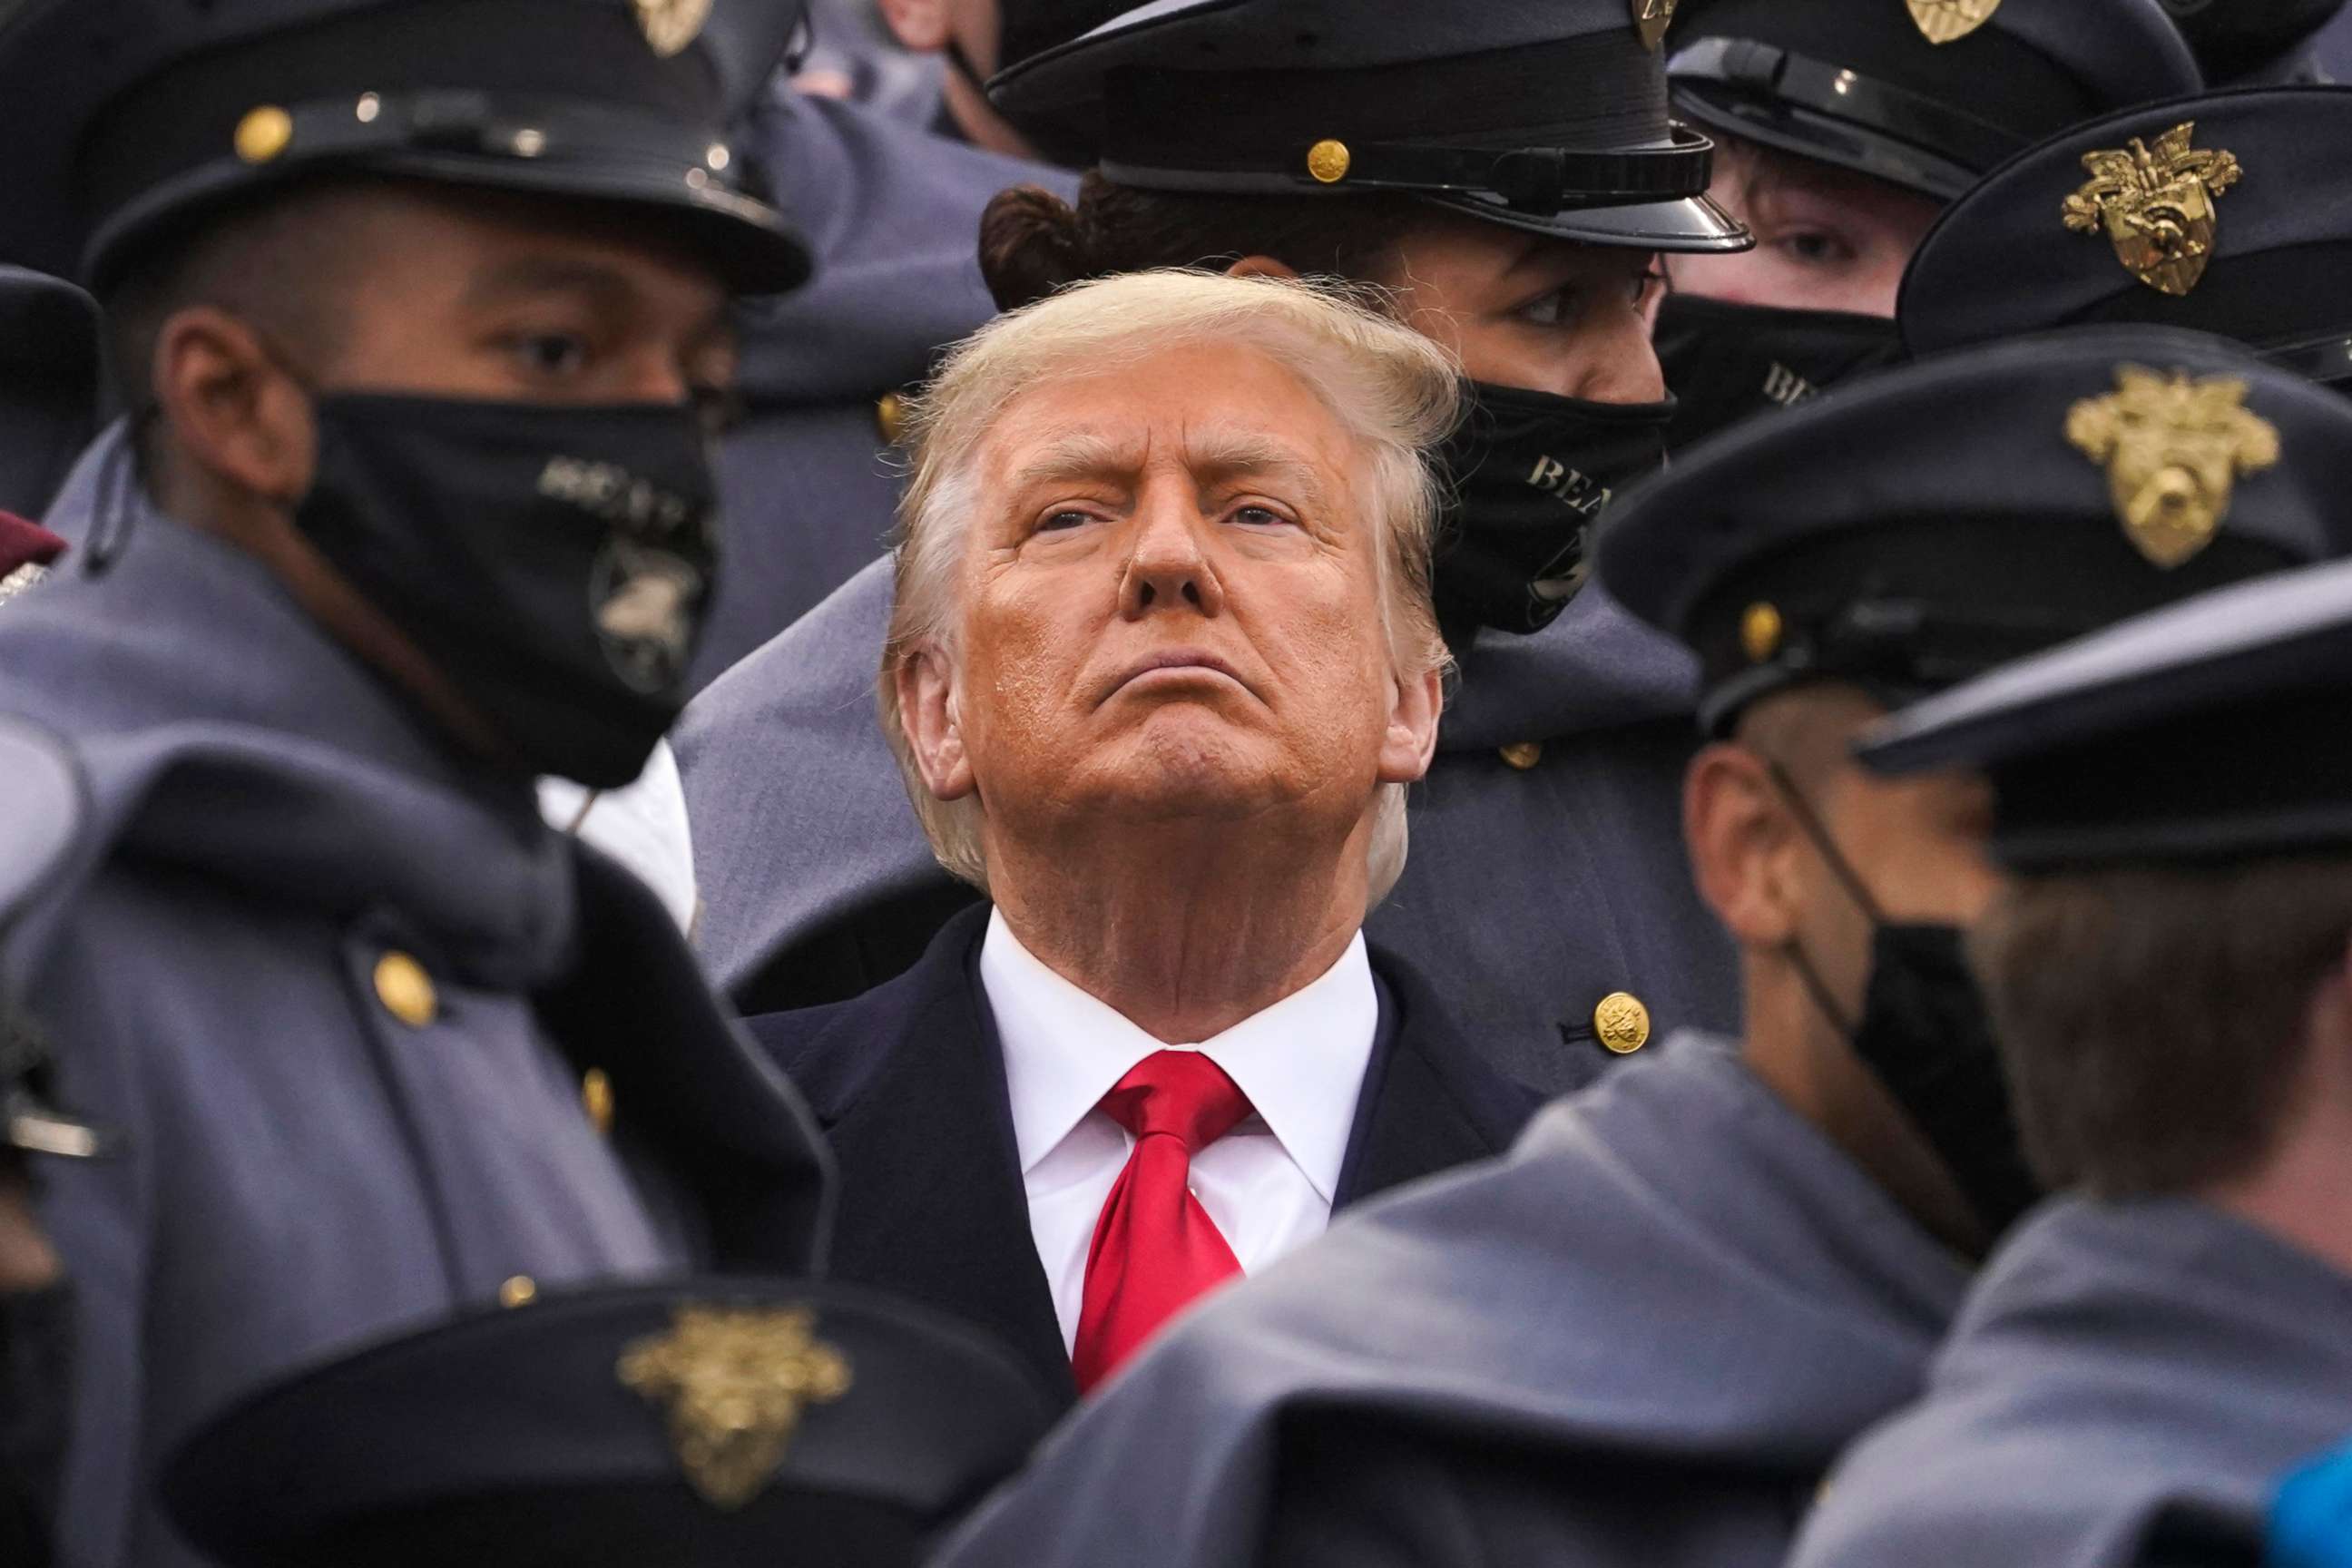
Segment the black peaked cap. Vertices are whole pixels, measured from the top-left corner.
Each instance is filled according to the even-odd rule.
[[[1637,19],[1643,0],[1482,0],[1469,5],[1423,0],[1156,0],[1130,8],[1080,37],[1011,65],[990,84],[991,101],[1049,156],[1074,166],[1097,166],[1115,184],[1146,189],[1309,195],[1401,190],[1504,226],[1596,244],[1681,251],[1740,250],[1752,242],[1707,196],[1712,144],[1670,118],[1660,35]]]
[[[298,1372],[242,1399],[189,1437],[165,1465],[161,1490],[173,1521],[193,1543],[230,1568],[757,1568],[802,1561],[851,1568],[918,1563],[929,1537],[1017,1467],[1051,1422],[1050,1407],[1029,1373],[980,1331],[873,1291],[819,1280],[709,1279],[593,1288],[472,1312]],[[744,1466],[709,1464],[706,1456],[761,1431],[782,1436],[780,1448],[746,1444]],[[696,1433],[719,1439],[696,1460],[684,1445]]]
[[[1701,720],[1719,731],[1750,701],[1792,683],[1822,677],[1859,683],[1895,706],[2072,637],[2213,586],[2343,553],[2352,543],[2352,404],[2212,335],[2148,327],[2082,328],[1955,353],[1840,384],[1817,399],[1696,447],[1664,474],[1622,495],[1599,533],[1598,571],[1607,591],[1635,615],[1696,649],[1702,662]],[[2170,533],[2168,502],[2181,502],[2185,532]]]
[[[2332,383],[2352,377],[2352,87],[2245,89],[2167,101],[2101,119],[2037,146],[2007,163],[1946,212],[1916,254],[1904,279],[1898,311],[1906,345],[1919,354],[2082,322],[2148,321],[2217,332],[2278,354],[2281,363]],[[2228,153],[2231,169],[2200,202],[2210,221],[2200,274],[2180,293],[2145,280],[2111,238],[2104,212],[2068,226],[2068,199],[2087,191],[2094,206],[2126,205],[2118,221],[2164,220],[2163,208],[2179,204],[2178,191],[2158,190],[2153,202],[2096,190],[2085,159],[2142,148],[2161,161],[2166,139],[2186,125],[2191,155]],[[2178,270],[2158,278],[2176,289],[2189,274]]]
[[[100,356],[97,307],[84,292],[58,279],[0,264],[0,509],[32,520],[41,517],[77,456],[94,434],[98,412]]]
[[[1866,732],[1859,751],[1865,764],[1886,773],[1958,766],[1989,770],[1996,789],[1994,853],[2018,870],[2059,870],[2123,864],[2194,862],[2352,850],[2352,562],[2335,561],[2219,590],[2052,650],[1918,704]]]
[[[1668,62],[1677,111],[1705,127],[1880,178],[1943,199],[1958,195],[1978,176],[2032,142],[2078,122],[2137,102],[2196,92],[2206,85],[2194,56],[2158,0],[1685,0]],[[1949,36],[1973,18],[1973,29]]]
[[[777,291],[805,278],[809,255],[725,142],[725,129],[798,32],[798,0],[29,0],[0,26],[0,145],[9,149],[9,200],[0,205],[0,258],[106,288],[126,259],[209,209],[322,171],[390,174],[639,209],[695,242],[742,291]]]

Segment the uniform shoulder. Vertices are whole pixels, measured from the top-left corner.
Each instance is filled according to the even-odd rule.
[[[27,720],[0,715],[0,777],[7,781],[7,830],[0,835],[0,939],[5,937],[28,906],[57,881],[90,829],[89,793],[80,764],[62,739]]]

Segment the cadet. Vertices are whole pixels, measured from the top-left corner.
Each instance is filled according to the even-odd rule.
[[[92,435],[98,406],[99,354],[97,310],[88,296],[62,279],[0,264],[0,514],[35,522],[43,515],[73,459]],[[0,598],[8,595],[10,575],[25,562],[5,559],[15,531],[0,523]]]
[[[1923,769],[1987,769],[1993,787],[1992,849],[2014,879],[1973,938],[1972,952],[1998,1023],[2026,1151],[2046,1183],[2074,1191],[2020,1227],[1973,1289],[1920,1401],[1843,1462],[1795,1559],[1805,1566],[1918,1563],[2084,1568],[2132,1563],[2154,1521],[2185,1502],[2258,1526],[2277,1475],[2352,1428],[2352,754],[2342,717],[2352,690],[2352,565],[2336,563],[2239,587],[2059,650],[1923,706],[1873,737],[1864,760],[1902,784]],[[2075,422],[2144,485],[2186,493],[2229,460],[2278,473],[2316,504],[2340,507],[2336,456],[2307,449],[2342,439],[2215,387],[2150,379],[2133,399],[2164,398],[2183,416],[2148,427],[2149,407],[2092,411]]]
[[[1616,0],[1518,0],[1468,9],[1329,0],[1146,5],[999,79],[999,104],[1052,155],[1098,163],[1075,210],[1041,192],[1010,193],[991,210],[983,245],[1001,303],[1015,305],[1083,276],[1208,261],[1246,272],[1334,273],[1401,287],[1403,319],[1462,351],[1479,411],[1446,444],[1458,497],[1436,572],[1437,603],[1463,677],[1428,783],[1416,795],[1412,861],[1366,931],[1422,972],[1500,1068],[1543,1089],[1579,1084],[1665,1023],[1733,1018],[1729,954],[1688,887],[1671,793],[1688,748],[1689,665],[1598,595],[1580,595],[1585,532],[1612,488],[1658,466],[1666,416],[1643,310],[1660,247],[1737,247],[1745,237],[1705,200],[1708,145],[1667,120],[1658,29]],[[869,712],[890,598],[887,568],[874,570],[712,689],[690,713],[679,741],[702,856],[706,953],[747,1011],[764,1011],[850,996],[907,968],[968,894],[940,873],[895,787],[896,770]]]
[[[53,1068],[45,1037],[0,990],[0,1562],[34,1568],[48,1563],[48,1538],[66,1440],[73,1361],[70,1286],[31,1208],[28,1156],[88,1160],[103,1152],[105,1141],[98,1131],[55,1110],[46,1097]],[[0,721],[0,773],[8,783],[10,826],[0,841],[0,909],[8,907],[58,869],[76,842],[82,807],[79,779],[69,756],[41,732]]]
[[[2319,36],[2345,8],[2345,0],[2162,0],[2194,48],[2210,81],[2216,87],[2315,84],[2332,79],[2320,58]]]
[[[822,1282],[708,1279],[552,1293],[523,1310],[479,1310],[302,1372],[242,1400],[192,1437],[166,1466],[161,1487],[175,1525],[208,1556],[227,1568],[732,1568],[775,1562],[843,1568],[913,1568],[930,1536],[1020,1462],[1048,1423],[1046,1401],[1008,1355],[955,1322],[872,1293]]]
[[[109,310],[135,439],[59,502],[89,521],[68,569],[0,612],[0,706],[52,729],[70,752],[89,801],[67,868],[6,909],[0,979],[57,1045],[58,1095],[127,1137],[121,1160],[48,1172],[39,1212],[79,1292],[79,1388],[60,1526],[61,1556],[85,1568],[187,1562],[147,1501],[163,1447],[254,1380],[370,1334],[574,1279],[674,1271],[700,1260],[802,1269],[822,1243],[824,1158],[795,1095],[741,1046],[657,900],[613,863],[547,831],[533,810],[534,773],[609,786],[633,778],[677,708],[719,547],[700,403],[726,390],[729,293],[792,284],[806,258],[776,213],[737,185],[719,135],[727,80],[709,40],[770,26],[771,9],[634,0],[287,0],[229,8],[189,0],[46,0],[0,27],[0,140],[15,161],[0,253],[82,272]]]
[[[1076,178],[1046,165],[898,121],[873,108],[799,94],[781,74],[761,96],[740,137],[817,250],[817,274],[808,288],[755,303],[746,314],[738,392],[743,413],[722,448],[722,499],[741,542],[695,665],[694,685],[705,686],[881,555],[896,505],[898,393],[929,374],[933,357],[995,313],[971,243],[986,204],[1002,189],[1028,183],[1071,193]],[[1029,49],[1083,29],[1087,12],[1109,14],[1106,0],[1002,0],[1007,49]]]
[[[1953,206],[1923,244],[1904,281],[1899,311],[1906,344],[1918,355],[2077,322],[2147,321],[2211,331],[2249,343],[2281,365],[2340,387],[2352,384],[2352,163],[2315,151],[2352,145],[2352,86],[2231,90],[2150,105],[2083,125],[2017,156]]]
[[[1683,798],[1699,884],[1740,945],[1748,1029],[1739,1042],[1687,1032],[1540,1115],[1506,1160],[1423,1184],[1334,1225],[1322,1240],[1202,1307],[1076,1417],[942,1560],[947,1568],[1222,1563],[1776,1563],[1839,1449],[1916,1394],[1974,1259],[2034,1196],[2011,1138],[1996,1056],[1958,942],[1997,883],[1982,851],[1982,785],[1958,773],[1888,784],[1862,775],[1845,752],[1850,735],[1887,709],[2064,637],[2208,587],[2346,551],[2352,533],[2329,495],[2352,478],[2352,406],[2203,334],[2114,328],[2018,342],[1885,374],[1721,439],[1630,499],[1601,531],[1601,574],[1631,608],[1686,641],[1703,665],[1702,719],[1719,739],[1691,764]],[[2292,466],[2248,464],[2224,523],[2189,547],[2177,536],[2231,471],[2156,477],[2175,505],[2118,508],[2115,454],[2069,438],[2080,405],[2109,404],[2136,363],[2243,395],[2242,412],[2289,433]]]
[[[1668,65],[1675,110],[1720,142],[1713,194],[1757,234],[1757,248],[1738,257],[1672,258],[1673,292],[1661,308],[1656,337],[1669,387],[1680,402],[1672,438],[1676,448],[1756,413],[1777,410],[1855,373],[1899,357],[1891,318],[1903,268],[1940,207],[2011,153],[2075,123],[2138,102],[2196,91],[2203,81],[2186,45],[2157,0],[1682,0]],[[2028,275],[2002,267],[2002,283]]]

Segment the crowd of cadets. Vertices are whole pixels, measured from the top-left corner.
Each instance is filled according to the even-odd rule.
[[[2325,64],[2341,0],[25,0],[0,14],[0,1563],[92,1568],[703,1563],[2027,1565],[2352,1563],[2352,121]],[[920,396],[950,349],[1004,313],[1156,268],[1346,280],[1454,356],[1465,414],[1427,454],[1444,486],[1430,598],[1452,667],[1402,876],[1362,921],[1360,1053],[1326,1095],[1332,1169],[1314,1177],[1266,1081],[1186,1145],[1221,1265],[1104,1339],[1096,1268],[1151,1167],[1150,1037],[1030,953],[940,835],[874,689],[906,680],[891,538]],[[1095,1123],[1103,1213],[1050,1245],[1019,1073],[1027,1034],[1090,1008],[1137,1041]],[[1245,1118],[1292,1186],[1253,1177],[1281,1225],[1236,1233],[1201,1151]]]

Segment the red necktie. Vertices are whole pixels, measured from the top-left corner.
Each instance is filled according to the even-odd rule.
[[[1073,1357],[1075,1378],[1082,1394],[1110,1374],[1165,1321],[1200,1295],[1241,1271],[1232,1250],[1189,1187],[1191,1156],[1224,1135],[1252,1111],[1247,1099],[1216,1064],[1199,1052],[1163,1050],[1138,1064],[1104,1099],[1098,1108],[1135,1136],[1136,1143],[1103,1208],[1090,1247]]]

